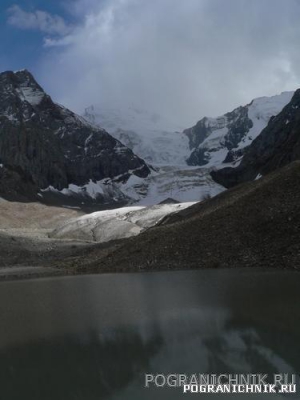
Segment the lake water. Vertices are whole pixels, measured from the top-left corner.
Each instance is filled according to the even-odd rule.
[[[300,371],[300,273],[273,271],[215,270],[128,274],[111,274],[6,282],[0,284],[0,400],[97,400],[102,399],[121,400],[208,398],[233,399],[273,399],[294,398],[293,394],[282,398],[278,395],[183,395],[181,389],[144,388],[145,373],[182,373],[186,374],[213,373],[295,373]]]

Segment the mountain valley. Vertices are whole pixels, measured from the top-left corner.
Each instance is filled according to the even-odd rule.
[[[27,70],[0,73],[0,218],[1,278],[92,272],[214,267],[247,266],[274,266],[284,268],[298,267],[297,255],[299,250],[296,239],[299,233],[297,180],[299,179],[300,91],[287,92],[271,97],[260,97],[217,118],[202,117],[192,128],[177,127],[157,114],[145,111],[133,106],[116,110],[89,106],[81,116],[54,102],[43,90]],[[286,237],[290,237],[290,244],[286,244]]]

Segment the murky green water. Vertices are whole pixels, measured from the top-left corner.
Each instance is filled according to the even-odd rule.
[[[133,274],[119,274],[47,279],[0,283],[0,400],[35,400],[87,400],[111,399],[115,400],[172,399],[190,398],[179,389],[144,389],[144,373],[270,373],[300,373],[300,274],[289,272],[265,272],[242,270],[213,270],[180,272]],[[282,399],[277,395],[249,395],[253,399]],[[245,395],[219,395],[218,399],[249,398]],[[190,397],[215,399],[215,395],[194,395]]]

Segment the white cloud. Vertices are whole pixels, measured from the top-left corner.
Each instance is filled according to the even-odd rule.
[[[49,34],[60,35],[64,35],[70,32],[70,28],[65,22],[63,18],[57,15],[52,15],[44,11],[38,10],[33,11],[35,12],[28,12],[24,11],[19,5],[14,5],[8,9],[8,23],[13,26],[17,28],[28,30],[38,30],[44,33]]]
[[[295,89],[300,83],[299,56],[300,28],[299,21],[300,13],[298,0],[191,0],[186,1],[178,0],[77,0],[73,3],[73,12],[83,16],[81,23],[69,35],[58,42],[48,41],[47,45],[52,47],[40,66],[39,74],[42,81],[57,100],[78,111],[91,104],[126,105],[133,103],[152,111],[165,114],[185,126],[189,126],[204,115],[214,116],[225,112],[258,96],[275,94],[282,91]],[[69,43],[67,47],[52,46]]]
[[[44,47],[52,47],[61,46],[65,46],[69,45],[73,43],[74,39],[72,35],[68,35],[61,38],[54,38],[48,37],[44,38]]]

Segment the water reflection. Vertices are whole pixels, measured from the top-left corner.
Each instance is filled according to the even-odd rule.
[[[298,340],[300,328],[299,297],[300,274],[290,272],[230,271],[216,271],[90,276],[4,283],[0,283],[0,376],[1,398],[22,400],[49,399],[115,399],[173,399],[189,398],[178,389],[144,389],[144,373],[289,373],[300,371],[300,346]],[[251,395],[252,399],[260,398],[266,399],[275,397],[264,395]],[[224,399],[232,397],[221,395]],[[217,396],[207,395],[211,399]]]
[[[115,392],[119,392],[133,380],[135,376],[149,367],[149,360],[154,356],[161,346],[161,339],[155,337],[144,343],[138,334],[132,331],[121,330],[114,332],[111,338],[102,339],[97,332],[91,332],[84,341],[71,337],[66,337],[51,341],[39,341],[22,346],[14,347],[0,352],[1,399],[50,399],[60,399],[64,400],[73,399],[102,399]]]

